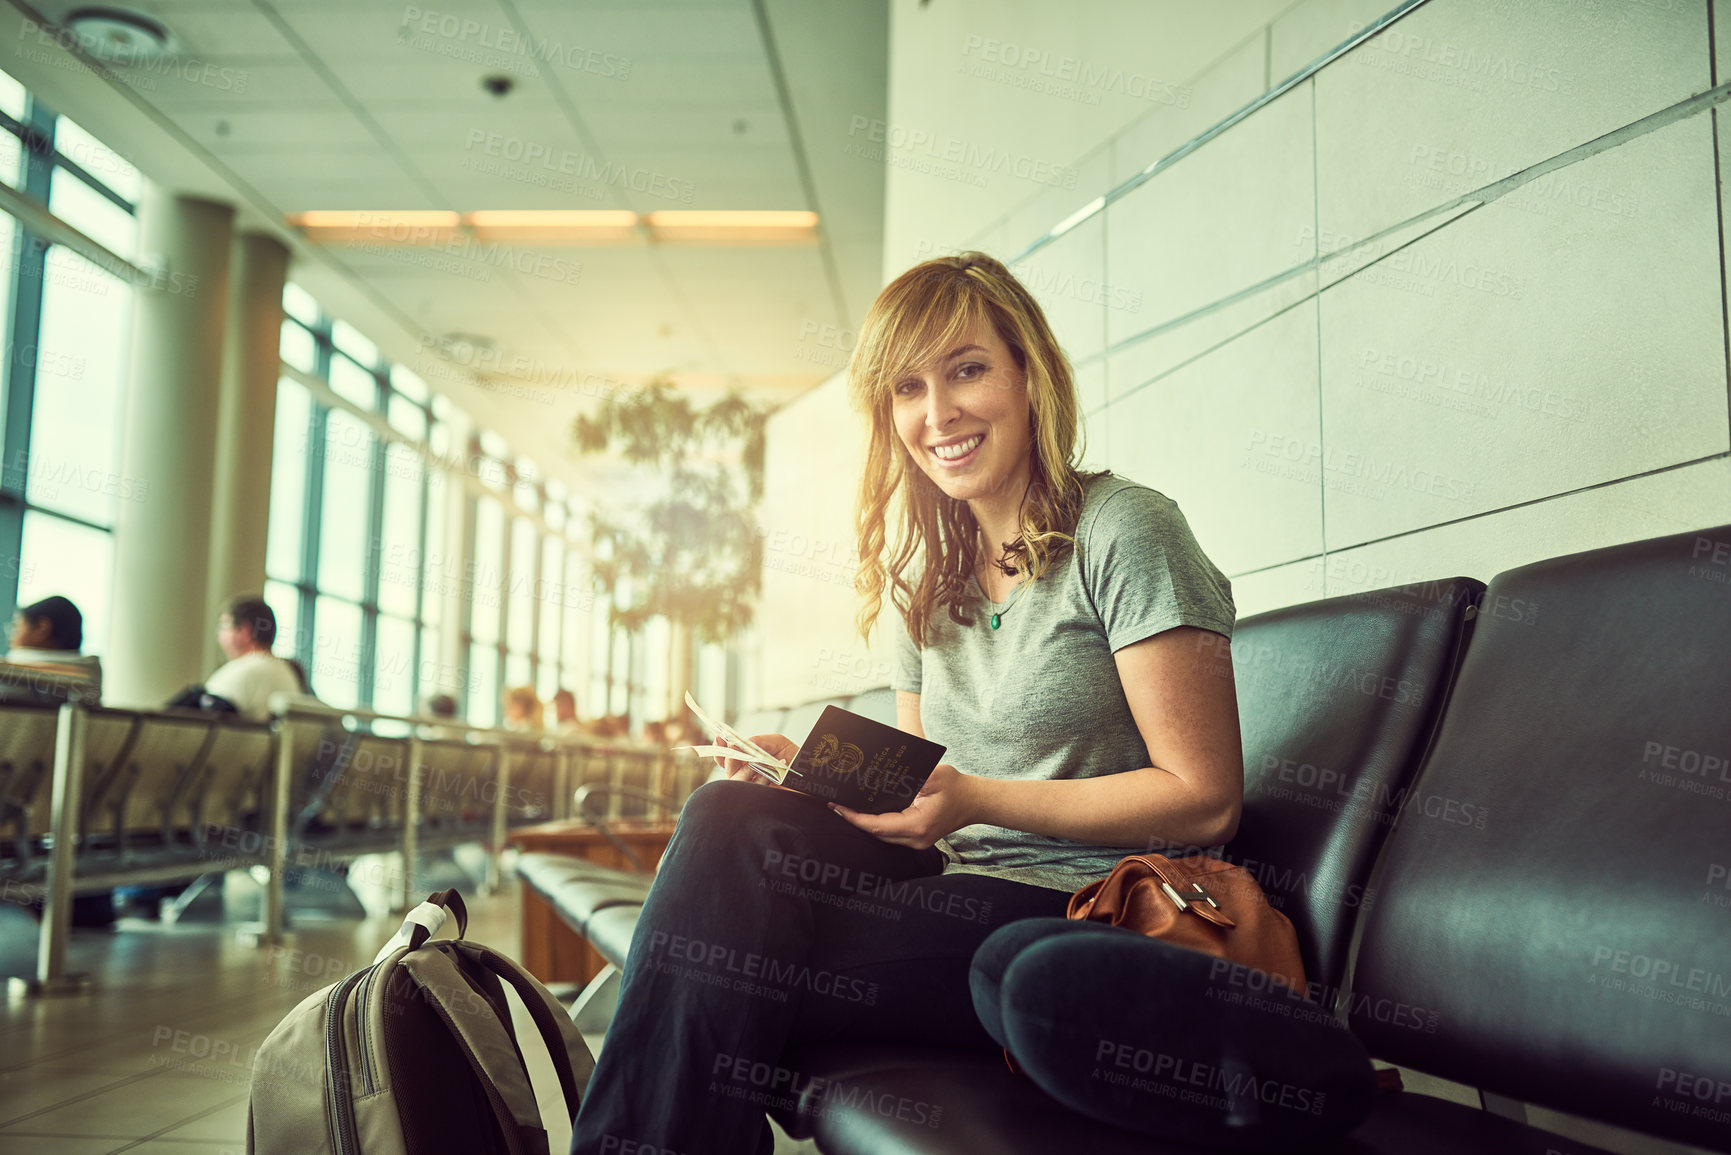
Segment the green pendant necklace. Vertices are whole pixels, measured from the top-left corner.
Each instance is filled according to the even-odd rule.
[[[1000,627],[1002,615],[1007,613],[1015,601],[1019,598],[1021,591],[1029,582],[1025,580],[1012,591],[1013,592],[1000,610],[988,597],[988,604],[993,607],[993,611],[990,615],[989,622],[990,627],[995,630]],[[982,595],[985,592],[982,585]]]

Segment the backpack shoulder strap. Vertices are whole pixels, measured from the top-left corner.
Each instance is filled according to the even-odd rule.
[[[531,1016],[552,1059],[570,1115],[575,1118],[594,1066],[594,1061],[576,1025],[551,993],[537,980],[508,958],[485,946],[464,942],[453,947],[513,987]]]
[[[489,1002],[468,983],[451,957],[441,949],[411,949],[404,951],[396,965],[406,973],[450,1029],[476,1073],[497,1092],[488,1096],[503,1113],[499,1120],[513,1152],[521,1150],[526,1135],[534,1149],[546,1150],[546,1138],[538,1105],[514,1042]]]

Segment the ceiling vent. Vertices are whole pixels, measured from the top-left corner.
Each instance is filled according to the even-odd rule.
[[[118,7],[86,5],[74,8],[63,18],[62,24],[74,34],[87,52],[100,59],[121,64],[156,59],[172,54],[176,48],[173,35],[163,24],[144,14]]]

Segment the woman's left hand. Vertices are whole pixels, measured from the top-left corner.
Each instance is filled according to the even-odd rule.
[[[938,764],[911,805],[901,811],[876,814],[859,812],[833,803],[829,807],[851,824],[885,841],[918,849],[929,848],[946,835],[977,821],[972,815],[974,778],[962,773],[951,764]]]

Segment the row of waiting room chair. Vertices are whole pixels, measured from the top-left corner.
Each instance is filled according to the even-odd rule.
[[[294,868],[330,869],[364,854],[401,852],[404,865],[394,900],[406,904],[418,854],[477,840],[491,843],[493,874],[508,828],[570,817],[572,792],[586,783],[687,795],[695,781],[669,772],[675,767],[660,748],[623,741],[521,734],[329,708],[307,700],[283,702],[272,722],[245,722],[230,715],[180,711],[136,711],[79,705],[0,704],[0,897],[44,911],[35,990],[67,987],[65,956],[72,898],[121,886],[182,882],[236,868],[267,867],[262,936],[271,941],[282,933],[284,876]],[[613,816],[629,814],[631,789],[617,790]]]
[[[1538,561],[1481,582],[1464,576],[1294,606],[1241,620],[1231,646],[1245,750],[1245,814],[1226,856],[1249,870],[1297,929],[1315,1004],[1346,1023],[1377,1059],[1478,1089],[1483,1110],[1413,1092],[1384,1095],[1368,1121],[1329,1149],[1344,1152],[1599,1152],[1530,1123],[1528,1105],[1649,1136],[1731,1151],[1731,525]],[[812,1137],[827,1155],[1186,1151],[1079,1116],[1005,1069],[1001,1056],[923,1047],[834,1043],[784,1055],[780,1065],[812,1081],[795,1106],[772,1111],[792,1135]],[[622,964],[640,908],[622,896],[627,881],[545,855],[523,855],[518,873],[616,965]],[[872,1109],[884,1102],[921,1102],[941,1109],[941,1126],[926,1126]],[[789,737],[824,702],[779,714]],[[888,690],[858,700],[893,720]],[[1258,998],[1252,980],[1210,995]],[[603,974],[580,1001],[599,1000],[616,975]],[[746,733],[776,728],[762,715],[741,722]],[[1204,646],[1199,663],[1225,656]],[[1537,1122],[1578,1126],[1540,1113]]]

